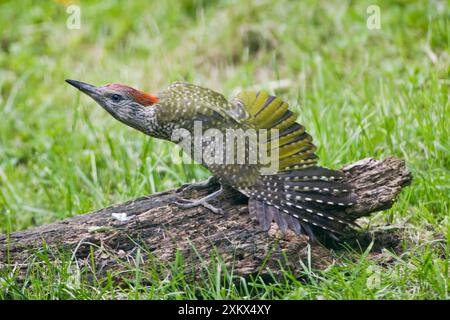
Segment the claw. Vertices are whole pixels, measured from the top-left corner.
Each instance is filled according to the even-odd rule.
[[[195,190],[200,190],[208,188],[212,186],[217,183],[217,181],[216,177],[212,176],[210,176],[206,181],[196,182],[197,183],[188,184],[184,185],[177,189],[177,192],[183,193],[188,191]]]
[[[181,203],[177,201],[174,203],[177,205],[181,208],[191,208],[199,206],[203,206],[211,211],[215,214],[221,215],[225,215],[223,209],[215,207],[209,203],[208,204],[208,200],[213,200],[215,199],[223,193],[223,188],[221,187],[220,189],[200,199],[190,200],[181,198],[178,200],[186,202],[185,203]]]

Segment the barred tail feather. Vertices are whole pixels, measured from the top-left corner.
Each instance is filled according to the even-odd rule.
[[[289,228],[293,230],[297,234],[301,234],[302,228],[300,222],[292,216],[284,214],[281,210],[274,206],[258,200],[251,198],[249,201],[249,208],[250,214],[256,216],[261,226],[264,231],[269,231],[272,221],[274,220],[280,228],[283,233]]]
[[[314,231],[320,230],[324,231],[333,238],[346,233],[354,226],[356,226],[355,222],[346,215],[345,210],[357,202],[351,185],[341,182],[344,175],[340,172],[315,166],[301,170],[285,172],[275,175],[261,176],[251,195],[249,206],[252,214],[256,215],[264,230],[268,230],[273,219],[284,233],[288,228],[299,234],[303,233],[314,239]]]

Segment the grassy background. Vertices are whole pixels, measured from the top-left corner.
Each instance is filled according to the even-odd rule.
[[[252,290],[239,289],[224,278],[198,286],[175,280],[137,286],[135,281],[126,288],[117,288],[111,282],[73,285],[72,277],[61,268],[46,274],[30,273],[27,285],[19,284],[11,273],[2,275],[0,298],[99,298],[118,297],[141,298],[180,298],[193,297],[216,298],[449,298],[449,253],[450,249],[449,204],[450,182],[449,109],[449,9],[446,1],[376,1],[381,10],[381,30],[368,30],[366,8],[374,1],[183,1],[81,2],[81,30],[69,30],[66,26],[68,1],[0,1],[0,233],[15,231],[69,217],[142,195],[153,193],[208,176],[208,172],[196,165],[172,165],[170,144],[150,139],[114,120],[93,102],[63,82],[70,78],[97,84],[120,82],[156,93],[174,80],[183,80],[210,87],[229,96],[241,88],[265,88],[289,101],[292,107],[300,112],[300,120],[314,137],[322,165],[336,167],[369,156],[380,158],[393,155],[404,158],[415,179],[412,186],[404,191],[393,209],[373,215],[368,224],[389,224],[406,226],[403,254],[384,252],[375,257],[357,253],[357,259],[342,258],[323,273],[306,268],[302,282],[291,278],[270,285],[257,278],[247,284]],[[368,284],[374,273],[379,277],[376,287]],[[280,89],[273,83],[285,83]]]

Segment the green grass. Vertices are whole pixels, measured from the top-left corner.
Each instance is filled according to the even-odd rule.
[[[371,1],[255,1],[183,1],[127,2],[81,2],[81,30],[66,29],[67,12],[64,5],[57,2],[7,1],[0,4],[0,233],[16,231],[62,219],[136,197],[168,189],[186,182],[206,178],[209,172],[195,165],[173,165],[171,144],[151,139],[117,122],[91,101],[63,82],[69,77],[96,84],[122,82],[155,93],[176,80],[183,80],[210,87],[230,97],[237,89],[255,86],[268,89],[285,99],[301,114],[299,120],[315,138],[322,164],[334,168],[369,156],[381,158],[391,155],[403,158],[414,175],[413,185],[404,190],[393,208],[373,215],[369,224],[394,224],[408,227],[404,234],[403,252],[397,255],[388,251],[378,254],[340,253],[339,262],[322,271],[311,270],[306,264],[300,281],[286,272],[286,278],[268,283],[261,279],[251,279],[237,287],[228,274],[212,271],[201,284],[192,284],[180,278],[156,279],[150,284],[142,279],[155,274],[153,270],[139,270],[133,265],[134,280],[120,288],[107,278],[92,282],[75,280],[67,260],[46,267],[32,266],[23,284],[11,270],[0,275],[0,298],[230,298],[349,299],[353,298],[448,299],[450,235],[449,213],[450,173],[449,85],[450,55],[449,9],[446,1],[376,1],[381,10],[381,30],[368,30],[366,9]],[[273,81],[287,81],[287,85],[274,90]],[[378,276],[375,287],[370,285],[374,273]],[[38,259],[46,262],[45,254]]]

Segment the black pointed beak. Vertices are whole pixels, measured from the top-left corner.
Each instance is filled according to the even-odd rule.
[[[93,98],[99,97],[99,89],[95,86],[79,81],[75,80],[66,79],[65,81],[76,88]]]

